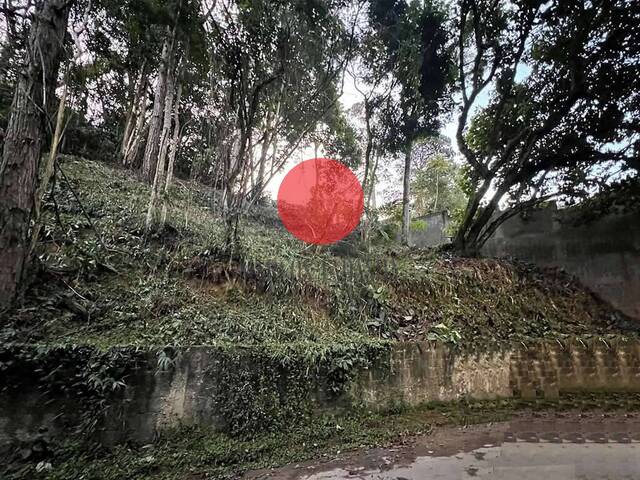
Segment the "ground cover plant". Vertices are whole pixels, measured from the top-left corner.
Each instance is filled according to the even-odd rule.
[[[8,465],[4,472],[7,478],[14,480],[26,478],[57,480],[72,478],[112,480],[125,478],[139,480],[227,479],[238,478],[247,470],[266,469],[311,459],[331,460],[348,451],[410,443],[413,436],[428,434],[438,427],[459,426],[506,421],[518,414],[536,414],[551,411],[572,415],[593,413],[602,416],[620,412],[633,417],[640,409],[640,398],[637,394],[593,395],[565,395],[557,402],[548,403],[505,400],[441,404],[435,403],[409,409],[400,407],[394,411],[378,412],[361,411],[341,416],[319,417],[308,423],[295,425],[286,430],[261,433],[250,436],[231,436],[195,427],[187,427],[165,432],[154,444],[140,445],[122,445],[110,450],[72,440],[56,448],[45,461],[25,465],[19,461]]]
[[[22,306],[14,311],[1,333],[7,341],[96,344],[105,347],[113,345],[180,345],[228,343],[258,344],[367,342],[371,340],[406,340],[439,339],[470,348],[534,338],[618,332],[634,334],[624,316],[596,298],[573,279],[557,271],[543,271],[526,264],[497,260],[462,258],[440,251],[407,251],[380,244],[367,253],[356,248],[311,248],[295,239],[278,224],[269,208],[242,223],[239,244],[230,249],[225,243],[217,196],[213,191],[194,182],[180,182],[171,190],[166,229],[159,235],[144,234],[144,207],[149,187],[118,168],[84,159],[67,157],[60,167],[61,174],[44,206],[45,218],[37,277]]]
[[[8,437],[13,443],[2,478],[230,478],[244,471],[404,438],[436,426],[506,418],[521,405],[516,401],[408,407],[395,401],[375,413],[362,407],[358,380],[395,373],[395,352],[445,353],[446,359],[477,359],[482,351],[504,360],[514,346],[575,341],[608,346],[609,339],[637,341],[640,326],[561,271],[540,269],[515,260],[478,258],[486,243],[508,220],[549,207],[565,207],[571,224],[619,219],[606,233],[624,247],[604,240],[593,266],[615,266],[611,249],[634,276],[637,232],[620,214],[637,213],[640,123],[640,1],[618,0],[5,0],[0,8],[0,448]],[[308,187],[305,209],[289,198],[300,224],[321,235],[339,217],[360,224],[345,238],[328,246],[301,243],[283,228],[273,198],[279,178],[312,154],[339,162],[357,176],[356,209],[342,209],[337,178],[314,169],[316,185]],[[138,431],[161,436],[148,445],[121,444],[109,450],[94,443],[103,432],[129,439],[128,406],[146,423],[159,411],[133,401],[184,381],[184,390],[159,400],[170,410],[188,396],[189,379],[202,389],[203,413],[220,422],[215,432],[201,426],[167,431],[155,423]],[[638,408],[637,395],[582,398],[577,408]],[[514,396],[548,393],[538,384],[512,387]],[[574,373],[582,380],[596,368],[580,355]],[[449,245],[431,249],[412,249],[411,242],[445,242]],[[625,352],[608,351],[619,356],[620,378],[627,380]],[[605,355],[594,357],[601,377]],[[570,406],[573,399],[562,398],[555,408]],[[440,235],[428,230],[441,220]],[[315,224],[309,211],[326,220]],[[176,418],[189,418],[185,407]]]

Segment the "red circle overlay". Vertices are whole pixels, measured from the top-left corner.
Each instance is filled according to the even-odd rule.
[[[359,181],[352,171],[339,161],[325,158],[315,158],[303,162],[291,169],[286,175],[279,188],[277,204],[280,217],[287,230],[297,238],[311,244],[329,244],[339,241],[352,232],[359,222],[363,211],[363,191]]]

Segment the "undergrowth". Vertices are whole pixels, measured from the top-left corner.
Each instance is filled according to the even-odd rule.
[[[44,204],[44,226],[31,286],[22,302],[4,317],[0,331],[0,376],[4,381],[3,393],[27,383],[45,392],[84,398],[85,421],[95,428],[111,395],[118,395],[143,352],[157,351],[158,368],[170,368],[175,359],[166,353],[191,345],[207,345],[219,350],[210,376],[217,381],[211,397],[226,424],[224,434],[200,429],[181,429],[151,445],[140,447],[121,446],[112,451],[88,448],[85,437],[73,437],[64,448],[47,452],[42,462],[19,463],[9,474],[18,478],[225,478],[249,468],[268,467],[345,449],[391,441],[399,435],[427,431],[436,423],[461,423],[504,418],[517,405],[513,402],[444,406],[379,413],[357,411],[338,417],[319,415],[312,394],[316,388],[338,399],[346,392],[354,373],[367,367],[396,340],[437,340],[467,351],[538,339],[619,333],[630,325],[620,313],[598,300],[567,276],[507,261],[458,258],[441,252],[408,250],[381,245],[366,252],[355,243],[330,247],[309,247],[285,232],[267,206],[242,220],[238,244],[228,248],[216,192],[194,182],[178,182],[170,191],[166,229],[146,236],[143,225],[150,188],[127,172],[95,161],[65,157],[53,189]]]
[[[9,464],[4,477],[12,480],[29,479],[65,480],[72,478],[111,480],[122,479],[139,480],[232,479],[249,470],[271,468],[315,458],[335,459],[343,452],[408,441],[413,435],[428,434],[436,427],[505,421],[519,412],[553,411],[639,411],[640,399],[637,394],[595,395],[565,395],[557,402],[551,403],[507,400],[440,404],[434,403],[412,408],[399,408],[395,411],[379,412],[361,411],[339,416],[322,416],[309,423],[298,425],[293,424],[287,430],[262,433],[248,438],[213,432],[204,428],[185,427],[165,432],[155,443],[136,447],[123,444],[111,450],[83,445],[71,440],[55,451],[51,458],[42,463],[38,473],[35,465]]]
[[[623,316],[562,274],[543,272],[526,265],[494,260],[464,259],[431,251],[411,251],[376,245],[368,254],[358,248],[309,247],[296,239],[272,221],[260,221],[258,212],[241,222],[239,242],[232,250],[225,247],[223,226],[215,192],[197,183],[178,182],[171,190],[166,230],[145,238],[143,225],[149,187],[133,178],[130,172],[111,168],[105,164],[68,157],[61,163],[69,184],[59,177],[44,206],[45,220],[37,276],[22,305],[11,314],[8,326],[1,333],[5,340],[88,343],[98,345],[215,344],[219,342],[266,343],[303,342],[331,344],[375,338],[407,340],[438,339],[467,348],[538,338],[612,332],[624,324]]]

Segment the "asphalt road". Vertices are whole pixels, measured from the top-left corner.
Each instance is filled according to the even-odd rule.
[[[404,443],[386,448],[357,451],[329,459],[289,466],[275,470],[252,472],[246,476],[246,480],[433,480],[488,479],[511,480],[598,480],[602,479],[629,480],[640,480],[640,417],[633,414],[592,412],[588,414],[568,413],[523,414],[510,422],[480,425],[463,428],[444,427],[427,436],[415,437]]]

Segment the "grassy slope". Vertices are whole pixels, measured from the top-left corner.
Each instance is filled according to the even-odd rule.
[[[12,314],[13,328],[2,335],[26,341],[88,343],[106,347],[115,344],[213,344],[218,342],[253,344],[365,342],[373,338],[410,339],[439,336],[468,346],[571,334],[605,333],[614,330],[620,315],[563,275],[544,273],[526,266],[503,261],[463,259],[422,251],[409,252],[381,246],[366,254],[352,250],[346,258],[336,249],[309,248],[292,237],[275,222],[272,214],[244,221],[241,227],[241,248],[232,260],[222,253],[223,225],[214,210],[214,194],[200,185],[180,183],[171,191],[167,231],[144,241],[143,226],[149,188],[129,173],[97,162],[68,158],[62,166],[84,209],[65,181],[59,179],[53,196],[45,204],[44,248],[40,257],[43,266],[22,307]]]
[[[168,230],[160,236],[143,241],[143,223],[149,188],[125,172],[92,161],[67,159],[62,166],[101,239],[96,234],[67,185],[59,181],[54,194],[61,222],[56,222],[53,200],[47,201],[42,267],[21,308],[12,313],[10,327],[0,331],[5,340],[94,344],[103,347],[118,344],[259,344],[274,347],[293,344],[303,347],[374,342],[380,337],[407,339],[436,335],[453,340],[459,332],[463,346],[522,340],[531,337],[608,332],[618,314],[561,275],[548,275],[522,265],[486,260],[463,259],[424,252],[409,252],[381,247],[355,258],[336,256],[335,250],[309,248],[287,235],[268,215],[243,223],[241,251],[231,260],[221,252],[223,233],[220,220],[212,211],[212,193],[197,185],[180,184],[172,190]],[[121,446],[112,451],[91,450],[71,436],[68,445],[43,458],[52,464],[52,471],[35,472],[37,461],[11,463],[6,478],[169,479],[227,478],[247,469],[275,466],[365,446],[378,445],[443,424],[459,424],[506,419],[518,405],[509,401],[496,402],[423,407],[393,413],[353,412],[339,418],[321,416],[281,432],[261,433],[245,438],[197,429],[178,430],[150,446],[136,447]],[[613,400],[612,408],[638,408],[638,396]],[[610,402],[597,399],[584,408]],[[571,400],[565,407],[577,407]]]

